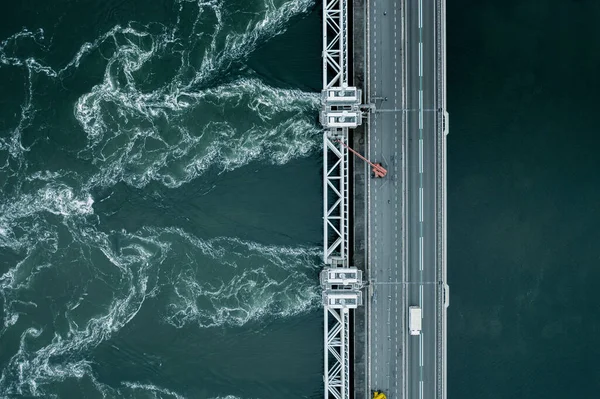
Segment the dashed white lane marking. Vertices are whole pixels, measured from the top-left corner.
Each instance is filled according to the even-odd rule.
[[[420,217],[420,222],[423,222],[423,187],[420,187],[419,189],[419,193],[420,213],[419,211]]]
[[[419,240],[419,248],[421,255],[423,252],[423,237],[420,237]],[[423,268],[423,263],[420,263],[420,269],[422,272]]]
[[[423,140],[421,137],[419,140],[419,161],[420,159],[419,166],[419,173],[422,174],[423,172]]]
[[[423,56],[423,48],[422,43],[419,43],[419,60],[422,60]],[[423,75],[423,64],[421,61],[419,64],[419,76],[422,77]]]
[[[420,366],[423,366],[423,342],[424,341],[420,340]]]
[[[423,160],[422,142],[423,136],[423,54],[422,27],[422,12],[423,14],[422,0],[418,0],[419,27],[419,53],[418,57],[419,71],[419,165],[419,176],[420,180],[419,197],[419,209],[420,227],[419,250],[420,281],[419,290],[419,301],[422,309],[422,317],[426,310],[423,305],[423,271],[424,255],[423,222],[423,168],[422,164]],[[424,392],[423,385],[423,334],[419,336],[420,354],[420,367],[419,390],[419,398],[423,399]]]
[[[373,28],[373,34],[374,38],[373,43],[373,62],[374,66],[373,71],[373,81],[374,93],[377,93],[377,70],[376,66],[377,52],[376,40],[377,30]],[[378,349],[378,334],[374,334],[375,347],[374,350],[375,370],[374,375],[375,377],[375,381],[378,381],[379,360]],[[375,0],[374,5],[374,28],[376,25],[377,2]],[[375,191],[374,196],[374,210],[377,214],[377,196]],[[378,229],[374,228],[374,238],[375,242],[378,242]],[[378,316],[377,312],[373,312],[375,325],[376,327],[378,324]],[[374,252],[374,262],[377,266],[378,260],[377,251]],[[374,147],[374,151],[377,152],[377,140],[373,140]],[[374,118],[373,125],[376,130],[377,118]]]

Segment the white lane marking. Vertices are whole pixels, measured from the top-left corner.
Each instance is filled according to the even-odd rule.
[[[419,140],[419,161],[420,159],[419,168],[419,173],[423,174],[423,140],[421,137]]]
[[[419,76],[422,77],[423,75],[423,65],[422,61],[423,53],[423,48],[422,43],[419,43]]]
[[[420,187],[419,190],[419,200],[420,218],[420,222],[423,222],[423,187]],[[422,233],[421,236],[422,238]]]
[[[421,251],[420,250],[419,257],[419,264],[420,270],[423,270],[423,255],[422,257],[423,252]]]
[[[420,365],[422,368],[423,364],[423,340],[421,337],[420,342]],[[422,335],[421,336],[422,338]]]
[[[420,270],[423,270],[424,264],[424,245],[421,245],[420,248],[420,257],[421,259]],[[423,237],[420,237],[421,242],[423,241]]]
[[[420,237],[419,240],[419,248],[420,254],[423,254],[423,237]],[[422,272],[423,268],[423,262],[420,262],[420,269]],[[420,255],[421,257],[422,259],[422,255]]]
[[[419,148],[420,170],[420,205],[420,213],[421,227],[419,243],[419,253],[421,276],[421,282],[419,286],[419,298],[421,307],[423,310],[423,286],[422,282],[423,274],[424,253],[423,242],[424,242],[423,235],[423,174],[422,175],[423,149],[422,141],[423,135],[423,56],[422,29],[423,11],[422,0],[418,0],[419,26],[419,133],[420,137]],[[419,398],[423,399],[424,394],[423,383],[423,334],[421,334],[419,343],[420,347],[420,367]]]

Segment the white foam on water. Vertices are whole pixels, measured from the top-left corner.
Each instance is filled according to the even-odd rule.
[[[234,62],[244,59],[256,49],[259,44],[284,32],[287,25],[291,18],[304,13],[314,4],[314,0],[290,0],[277,7],[271,2],[265,2],[266,11],[257,22],[248,24],[248,28],[243,34],[231,33],[226,35],[224,49],[220,51],[215,49],[214,43],[210,46],[213,51],[206,54],[196,75],[183,89],[188,89],[203,83],[230,68]]]
[[[290,19],[309,10],[315,0],[291,0],[276,6],[270,0],[263,4],[264,12],[257,12],[255,20],[250,19],[244,32],[223,33],[223,1],[195,1],[198,11],[190,33],[186,38],[178,36],[182,31],[181,13],[186,13],[182,3],[193,3],[188,1],[180,1],[179,15],[174,26],[170,27],[156,23],[150,24],[129,23],[125,26],[117,25],[91,42],[84,43],[69,62],[59,69],[34,58],[18,56],[14,50],[21,41],[32,41],[47,52],[53,41],[46,39],[43,29],[31,31],[26,28],[0,42],[0,63],[15,67],[26,68],[28,76],[28,94],[22,107],[21,119],[10,138],[0,140],[0,148],[8,149],[14,157],[26,150],[21,144],[21,131],[30,124],[35,112],[32,106],[33,91],[31,82],[34,74],[42,74],[50,78],[61,80],[73,71],[78,69],[83,59],[107,44],[111,44],[113,48],[106,65],[103,82],[79,99],[75,107],[75,114],[85,131],[91,147],[99,144],[107,130],[127,130],[126,126],[107,126],[106,120],[112,117],[102,104],[114,106],[126,122],[133,117],[152,122],[157,117],[169,118],[169,112],[181,110],[186,104],[177,100],[182,93],[191,94],[199,92],[206,83],[223,75],[234,63],[245,59],[262,43],[284,32]],[[167,55],[181,54],[181,67],[174,79],[163,86],[149,92],[139,89],[146,76],[136,77],[136,73],[151,60]],[[207,27],[202,18],[209,14],[214,16],[215,24],[201,61],[198,65],[194,63],[193,56],[179,45],[184,42],[189,46],[202,40]],[[145,41],[131,40],[135,38],[150,39],[150,45]],[[187,70],[196,70],[192,77],[188,76]],[[125,83],[121,82],[116,76],[125,76]],[[202,35],[198,30],[200,26],[203,30]]]
[[[4,326],[3,330],[17,322],[19,316],[14,311],[15,293],[29,286],[29,282],[41,270],[50,266],[46,261],[40,262],[40,257],[44,258],[57,252],[59,247],[59,227],[48,221],[47,214],[57,215],[63,223],[67,223],[70,219],[84,218],[93,214],[93,199],[89,193],[76,193],[71,187],[60,183],[52,182],[46,184],[35,193],[19,195],[15,198],[9,197],[2,198],[0,205],[0,248],[9,249],[15,253],[22,254],[22,259],[13,267],[4,272],[0,277],[0,296],[3,300]]]
[[[232,395],[228,395],[226,396],[220,396],[212,398],[213,399],[242,399],[242,398]]]
[[[47,184],[33,194],[23,194],[13,198],[5,196],[0,204],[0,247],[10,248],[16,251],[27,250],[38,241],[55,240],[53,228],[44,223],[42,214],[46,212],[67,218],[69,217],[93,214],[93,199],[88,192],[76,193],[73,188],[61,183],[52,182]],[[16,228],[23,231],[18,233],[14,232]]]
[[[123,382],[122,385],[133,390],[141,390],[152,394],[154,398],[166,398],[162,395],[168,395],[168,397],[172,397],[176,399],[185,399],[185,397],[173,391],[150,384],[144,384],[133,382]]]
[[[179,328],[190,323],[203,328],[222,325],[242,325],[251,321],[296,315],[319,305],[319,294],[315,276],[318,270],[318,248],[272,246],[226,237],[204,240],[190,234],[179,228],[162,228],[146,227],[135,233],[119,232],[120,246],[115,249],[110,237],[118,232],[104,233],[74,217],[64,217],[72,235],[72,246],[99,248],[114,269],[93,271],[92,277],[105,279],[114,274],[114,296],[101,311],[83,323],[73,321],[86,292],[84,287],[79,287],[75,296],[54,317],[64,321],[69,330],[61,333],[49,326],[42,328],[27,328],[21,334],[19,349],[9,360],[0,377],[0,391],[10,394],[43,397],[51,396],[50,385],[72,378],[89,378],[104,396],[114,397],[114,388],[106,386],[96,380],[87,354],[101,343],[108,340],[135,317],[147,298],[158,296],[173,299],[165,308],[157,310],[165,322]],[[62,254],[60,247],[46,265],[26,269],[27,259],[0,277],[0,288],[5,300],[5,324],[0,337],[17,324],[15,305],[38,307],[40,303],[27,302],[29,289],[42,269],[53,267],[53,260],[61,260]],[[123,397],[123,388],[118,388],[118,396]],[[195,264],[189,264],[185,259],[195,259]],[[82,263],[91,262],[83,257]],[[161,265],[169,265],[163,271]]]
[[[203,328],[226,325],[233,326],[242,326],[249,322],[261,320],[267,317],[274,318],[291,317],[302,313],[317,306],[320,298],[315,282],[299,273],[292,272],[285,278],[271,276],[267,267],[259,269],[245,270],[228,280],[215,285],[204,282],[192,273],[182,273],[174,283],[175,298],[170,305],[169,311],[165,321],[178,328],[191,323]]]
[[[30,259],[30,254],[35,252],[31,251],[27,256],[15,266],[0,276],[0,296],[3,300],[3,313],[4,323],[0,332],[0,337],[2,337],[7,329],[15,324],[19,318],[19,313],[14,310],[17,305],[21,307],[25,306],[38,307],[37,303],[31,301],[19,299],[18,291],[27,289],[31,287],[31,283],[42,270],[51,267],[50,263],[40,264]]]
[[[320,252],[317,248],[271,246],[240,240],[236,238],[217,238],[203,241],[177,228],[166,228],[159,231],[152,229],[158,237],[176,236],[179,243],[183,239],[199,251],[192,256],[196,263],[181,268],[169,282],[173,292],[165,321],[177,328],[192,323],[204,328],[226,325],[241,326],[251,321],[294,316],[315,308],[319,305],[320,298],[316,276],[320,265],[317,257]]]
[[[81,98],[77,106],[76,117],[88,134],[89,144],[80,155],[91,158],[100,170],[90,181],[90,185],[110,186],[122,181],[139,188],[154,180],[162,183],[169,187],[177,187],[194,179],[212,167],[225,171],[233,170],[256,159],[282,165],[294,158],[306,156],[318,148],[321,128],[317,126],[313,117],[319,105],[319,96],[295,90],[271,88],[257,79],[246,78],[199,92],[180,92],[167,102],[155,100],[153,108],[125,105],[127,101],[116,99],[104,89],[94,88],[97,92]],[[193,128],[197,115],[222,114],[213,120]],[[138,119],[148,122],[146,127],[124,128],[130,119]],[[117,101],[120,115],[110,115],[107,106]],[[168,127],[158,127],[163,119],[169,119]],[[229,115],[236,115],[233,121],[222,113],[226,108]],[[124,142],[119,146],[113,145],[113,141]],[[129,94],[139,100],[142,95]],[[146,149],[149,142],[153,143],[152,149]],[[117,97],[126,96],[120,92]]]
[[[221,2],[198,2],[198,8],[210,7],[218,22],[200,65],[193,65],[185,51],[180,51],[182,68],[172,81],[152,91],[142,90],[134,72],[156,58],[172,52],[175,32],[164,31],[160,34],[153,34],[127,27],[128,33],[151,38],[153,43],[144,47],[131,41],[116,40],[122,35],[122,28],[114,29],[109,35],[117,41],[117,47],[108,61],[103,82],[79,98],[74,109],[75,116],[87,135],[89,145],[79,154],[95,163],[100,170],[91,180],[90,184],[108,186],[123,181],[136,187],[142,187],[154,179],[172,188],[187,183],[213,166],[225,171],[234,169],[254,160],[265,160],[279,165],[296,157],[305,156],[319,146],[318,134],[322,130],[317,126],[315,117],[320,98],[314,93],[304,93],[298,90],[277,89],[267,86],[258,79],[242,78],[230,83],[204,86],[209,82],[223,75],[233,62],[245,59],[260,43],[284,31],[289,19],[308,10],[314,1],[290,1],[277,8],[266,2],[266,11],[260,20],[250,23],[244,32],[227,34],[221,49],[217,44],[222,25]],[[237,123],[233,123],[232,117],[220,116],[225,108],[229,114],[236,112]],[[197,71],[190,79],[185,68]],[[204,123],[198,126],[198,116],[203,117]],[[125,82],[121,82],[116,76],[125,76]],[[206,119],[205,114],[218,116]],[[86,47],[98,47],[97,43]]]
[[[84,43],[69,62],[57,68],[31,56],[24,57],[13,52],[20,40],[33,41],[44,50],[51,45],[41,29],[34,32],[24,29],[0,43],[0,65],[25,69],[27,90],[18,123],[10,134],[0,139],[0,151],[6,151],[11,161],[0,167],[0,177],[15,176],[37,188],[24,195],[21,184],[0,196],[0,246],[20,254],[23,259],[0,276],[0,293],[4,303],[1,339],[8,331],[20,337],[19,347],[2,370],[0,390],[3,394],[54,398],[49,385],[71,378],[90,378],[103,397],[124,396],[126,388],[180,397],[177,393],[149,384],[127,383],[117,389],[98,382],[87,357],[92,349],[107,340],[135,317],[147,298],[168,292],[174,300],[164,312],[165,321],[178,328],[190,322],[201,327],[243,324],[269,316],[282,317],[298,314],[318,304],[319,296],[315,281],[317,249],[269,246],[230,238],[202,240],[179,229],[143,229],[135,233],[98,231],[91,190],[97,186],[110,186],[122,181],[139,188],[154,180],[173,188],[194,179],[212,167],[226,172],[258,159],[280,165],[317,149],[319,129],[313,119],[320,103],[317,94],[270,87],[254,77],[225,82],[217,81],[235,65],[249,56],[261,43],[284,31],[291,17],[307,11],[314,1],[289,1],[277,7],[267,0],[264,14],[249,22],[245,31],[223,35],[222,1],[196,1],[199,11],[189,38],[201,38],[196,29],[202,26],[204,16],[217,19],[200,63],[178,45],[182,44],[180,18],[174,28],[157,24],[116,26],[89,43]],[[81,184],[78,189],[59,181],[73,172],[27,171],[26,153],[21,134],[36,118],[34,76],[40,74],[58,83],[74,73],[89,55],[111,45],[102,82],[80,98],[74,106],[74,113],[87,138],[86,147],[78,154],[98,167],[91,176],[68,176]],[[77,295],[53,316],[68,327],[68,332],[53,330],[53,326],[23,327],[16,306],[36,308],[45,304],[31,300],[28,293],[46,269],[55,267],[70,249],[80,252],[80,264],[94,267],[88,253],[99,249],[118,278],[113,298],[85,323],[73,321],[86,293],[85,288],[76,287]],[[180,254],[172,248],[182,240],[206,262],[229,270],[221,282],[206,278],[217,273],[194,274],[189,267],[181,267],[167,285],[159,283],[166,278],[159,268],[168,259],[181,262]],[[166,54],[181,54],[181,68],[171,81],[156,88],[146,89],[138,72]],[[237,114],[235,120],[217,119],[196,128],[191,122],[201,113],[216,115],[226,109]],[[105,279],[106,270],[94,270],[90,278]],[[111,241],[112,233],[121,236],[118,250]],[[69,231],[68,243],[60,243],[62,232]],[[206,310],[198,305],[205,300],[210,305]],[[201,272],[203,263],[193,265]]]
[[[81,326],[73,321],[72,314],[78,307],[81,298],[67,304],[67,308],[54,316],[66,320],[68,327],[66,334],[49,329],[51,340],[47,335],[42,335],[43,329],[29,328],[22,333],[18,352],[13,355],[4,369],[0,378],[0,391],[4,393],[45,397],[50,395],[45,388],[48,384],[63,381],[68,378],[81,378],[86,375],[91,377],[97,387],[102,385],[94,380],[90,361],[85,358],[85,353],[107,340],[135,317],[148,297],[156,296],[158,289],[150,272],[155,263],[159,264],[165,259],[168,248],[156,245],[142,236],[128,235],[128,240],[121,248],[121,253],[114,252],[108,235],[88,226],[71,225],[74,242],[87,246],[92,245],[99,248],[114,265],[118,278],[113,297],[108,306]],[[11,294],[12,302],[18,301],[25,284],[17,285],[15,276],[19,273],[16,267],[2,277],[2,295]],[[99,271],[101,278],[106,278],[108,271]],[[35,276],[27,276],[26,281],[31,282]]]
[[[32,307],[36,307],[39,305],[26,297],[21,297],[21,293],[29,291],[32,282],[42,270],[51,267],[51,263],[40,263],[38,256],[39,253],[44,252],[51,254],[57,252],[58,246],[58,235],[55,228],[51,227],[44,231],[34,231],[22,237],[15,237],[13,231],[9,237],[3,236],[0,243],[16,251],[25,251],[27,255],[13,267],[9,269],[0,276],[0,295],[3,307],[2,311],[3,325],[0,331],[0,340],[8,329],[17,323],[21,313],[15,308]]]
[[[9,137],[0,137],[0,151],[6,150],[13,159],[19,159],[19,165],[17,169],[21,168],[24,161],[24,153],[30,149],[23,146],[21,138],[23,130],[30,126],[35,115],[36,111],[32,103],[34,93],[32,81],[35,74],[40,73],[53,75],[52,69],[41,64],[38,61],[31,57],[23,59],[7,53],[7,47],[18,48],[17,43],[23,40],[33,40],[43,48],[45,39],[43,28],[33,32],[23,27],[21,31],[0,42],[0,64],[16,67],[25,68],[27,73],[26,82],[26,88],[24,102],[21,106],[21,111],[19,120],[16,127],[11,131]]]
[[[13,395],[52,396],[45,393],[41,385],[51,381],[62,381],[66,377],[81,378],[91,370],[89,362],[82,360],[66,363],[56,363],[50,364],[48,361],[49,357],[55,354],[59,354],[61,342],[56,336],[52,345],[44,348],[40,351],[33,352],[28,350],[28,341],[39,337],[44,330],[33,328],[29,328],[22,333],[19,352],[11,358],[8,364],[4,369],[0,381],[0,388],[3,393]]]
[[[0,139],[0,148],[9,152],[13,158],[23,159],[24,148],[21,143],[21,131],[31,125],[36,112],[32,101],[34,94],[32,79],[36,73],[60,81],[77,70],[85,58],[100,50],[107,59],[103,81],[77,100],[73,111],[87,137],[87,147],[79,154],[94,163],[99,169],[84,188],[96,185],[110,186],[122,181],[139,188],[154,180],[173,187],[189,182],[213,166],[222,171],[232,170],[254,160],[263,160],[278,164],[306,155],[318,148],[318,128],[315,118],[319,103],[317,94],[268,87],[257,79],[242,78],[233,83],[211,84],[237,62],[245,59],[261,44],[284,31],[291,18],[306,12],[314,4],[313,0],[283,1],[276,6],[271,0],[264,3],[261,11],[246,15],[249,19],[245,30],[227,33],[223,31],[223,13],[226,7],[222,1],[181,1],[175,26],[166,26],[158,23],[117,25],[95,39],[82,45],[70,61],[60,68],[47,65],[42,61],[17,55],[15,48],[23,41],[31,41],[48,52],[53,42],[46,38],[43,30],[31,31],[25,28],[0,43],[0,63],[26,69],[28,89],[19,122],[9,137]],[[163,56],[180,56],[180,67],[171,81],[151,90],[143,88],[147,75],[137,72]],[[206,107],[215,104],[219,110],[234,107],[236,102],[248,113],[236,115],[236,120],[258,118],[258,123],[236,125],[226,118],[206,122],[198,126],[196,120]],[[195,4],[198,10],[190,32],[184,32],[181,15],[189,12],[184,3]],[[182,43],[192,47],[199,43],[204,52],[199,62]],[[206,27],[207,20],[215,26]]]

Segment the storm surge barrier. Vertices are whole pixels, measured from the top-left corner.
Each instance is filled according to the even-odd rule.
[[[323,259],[325,264],[320,276],[324,309],[324,398],[348,399],[350,394],[350,312],[362,304],[362,271],[350,265],[349,250],[349,160],[347,146],[349,129],[354,128],[361,124],[362,115],[360,110],[361,90],[349,85],[348,61],[349,57],[348,40],[348,0],[324,0],[323,5],[323,84],[320,120],[324,128],[323,137],[323,163],[324,245]]]

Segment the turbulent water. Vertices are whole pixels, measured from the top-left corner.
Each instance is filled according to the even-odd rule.
[[[317,121],[321,80],[321,2],[303,0],[54,0],[4,2],[0,21],[0,398],[148,398],[253,399],[322,397],[322,321],[317,278],[322,237],[320,129]],[[448,2],[448,104],[451,117],[448,141],[448,267],[451,295],[448,323],[448,393],[450,398],[597,398],[600,387],[597,358],[600,354],[598,218],[598,88],[600,2],[593,0],[463,0]]]
[[[321,213],[318,107],[320,40],[319,4],[304,0],[194,1],[163,1],[17,2],[4,9],[0,31],[0,308],[0,397],[235,398],[306,397],[321,395],[322,339],[317,276],[320,267]]]

